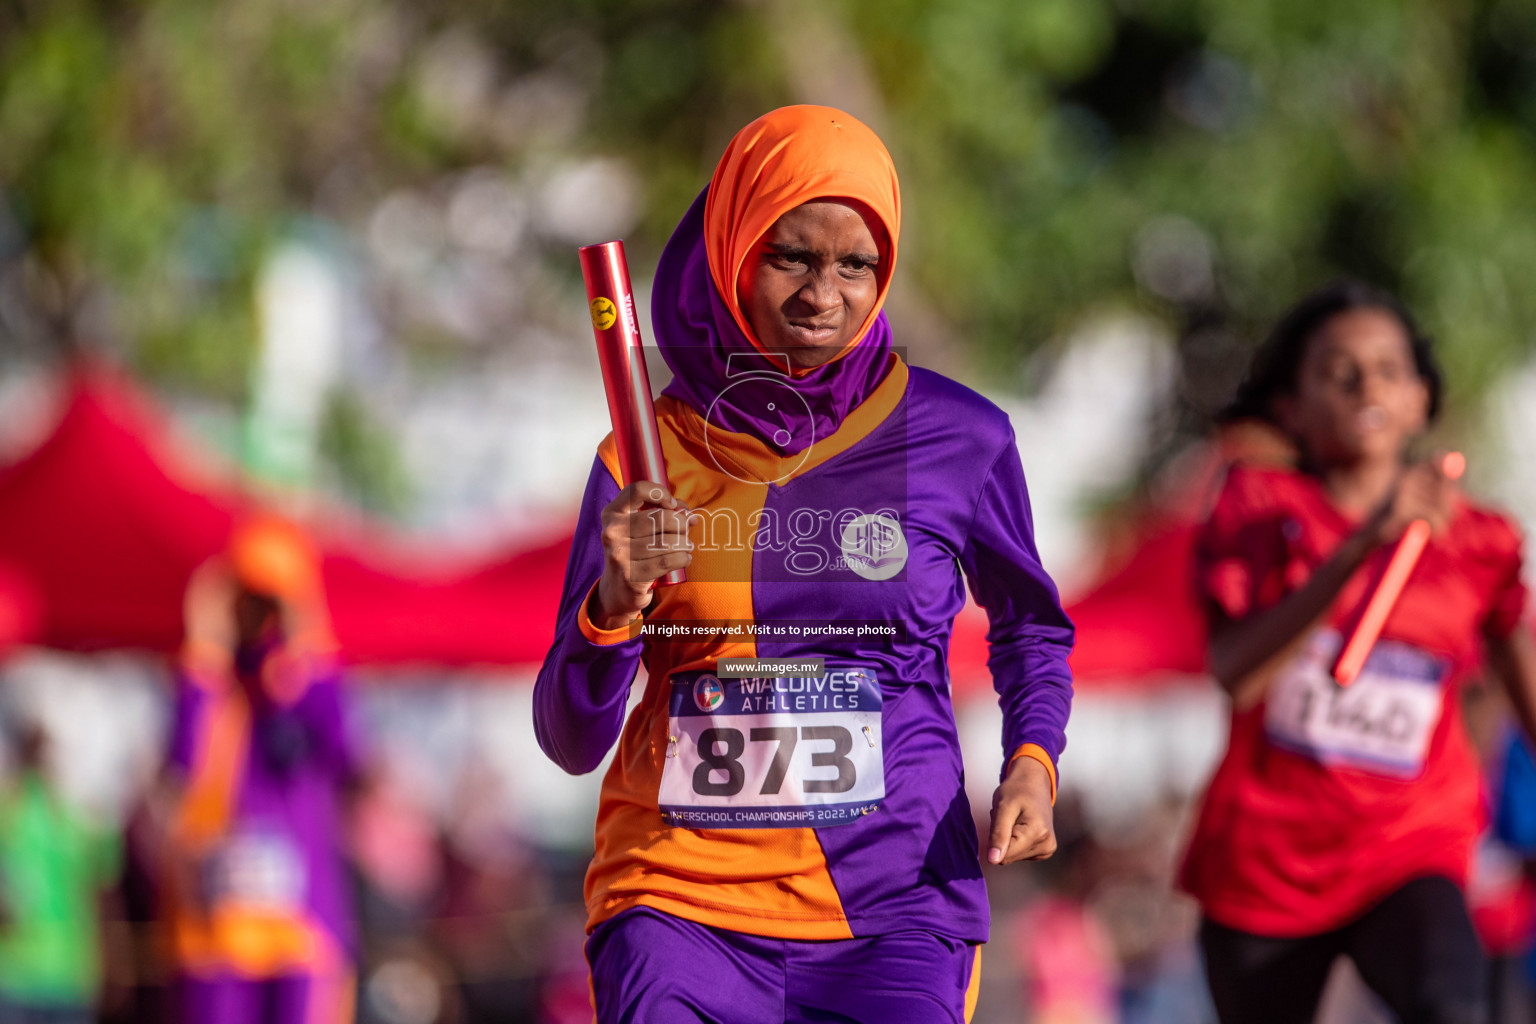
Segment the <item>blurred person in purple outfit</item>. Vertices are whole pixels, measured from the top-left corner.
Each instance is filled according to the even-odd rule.
[[[169,932],[182,1024],[317,1024],[352,1020],[354,928],[342,852],[342,790],[358,774],[346,731],[339,673],[327,630],[316,554],[299,530],[279,520],[256,520],[237,529],[227,555],[200,568],[188,590],[186,643],[179,680],[167,771],[175,793],[167,882]]]

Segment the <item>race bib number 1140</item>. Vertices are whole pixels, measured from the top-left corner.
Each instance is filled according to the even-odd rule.
[[[1265,732],[1272,743],[1329,765],[1343,765],[1376,774],[1412,779],[1422,772],[1429,747],[1442,713],[1447,665],[1443,660],[1410,645],[1390,640],[1377,641],[1356,681],[1347,688],[1340,688],[1329,671],[1342,639],[1332,630],[1318,630],[1304,649],[1282,670],[1266,699]]]
[[[881,726],[881,694],[875,669],[828,666],[821,678],[773,678],[721,679],[710,673],[682,673],[673,677],[669,713],[669,735],[659,794],[659,806],[670,824],[694,828],[761,828],[822,827],[849,823],[876,809],[885,794]]]

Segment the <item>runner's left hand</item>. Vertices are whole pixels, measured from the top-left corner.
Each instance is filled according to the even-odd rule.
[[[1023,860],[1043,860],[1053,855],[1057,847],[1054,827],[1050,777],[1044,765],[1030,756],[1019,756],[1013,760],[1005,778],[994,794],[987,862],[994,864],[1008,864]]]

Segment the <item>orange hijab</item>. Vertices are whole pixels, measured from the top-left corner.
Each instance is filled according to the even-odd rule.
[[[320,556],[305,533],[292,522],[272,516],[260,516],[240,524],[232,534],[229,546],[229,560],[237,581],[256,592],[292,600],[310,598],[320,590]]]
[[[896,261],[900,222],[899,182],[890,154],[874,132],[851,115],[829,106],[795,105],[773,110],[745,126],[732,140],[718,164],[709,187],[704,214],[704,237],[710,274],[718,292],[747,340],[763,351],[741,309],[736,284],[743,263],[755,245],[783,214],[816,199],[845,198],[859,201],[869,208],[885,227],[888,243],[880,267],[880,289],[873,308],[845,352],[862,340],[882,309]]]

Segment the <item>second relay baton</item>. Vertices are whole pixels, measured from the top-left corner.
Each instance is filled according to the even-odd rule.
[[[637,480],[650,480],[670,488],[666,471],[624,248],[621,240],[580,247],[579,252],[620,467],[621,485],[625,487]],[[658,586],[684,582],[685,570],[675,569],[656,580]]]
[[[1396,546],[1384,573],[1368,601],[1359,621],[1340,653],[1333,669],[1333,676],[1340,687],[1348,686],[1356,680],[1363,668],[1409,578],[1431,537],[1431,526],[1423,519],[1411,522]],[[1467,460],[1458,452],[1450,452],[1441,459],[1441,471],[1450,480],[1458,480],[1464,472]]]

